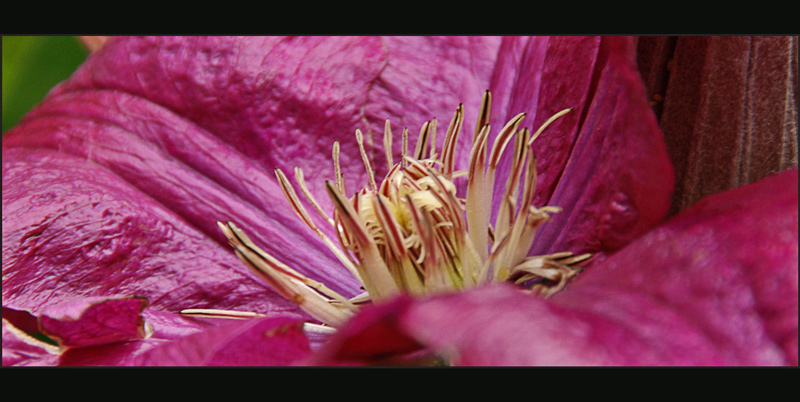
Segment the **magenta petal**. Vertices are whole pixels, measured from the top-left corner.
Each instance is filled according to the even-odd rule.
[[[133,364],[135,357],[152,348],[216,325],[178,314],[149,310],[142,311],[140,317],[135,312],[145,300],[138,298],[97,298],[62,300],[49,306],[40,319],[26,312],[3,308],[4,334],[4,364],[13,365],[108,366],[124,366]],[[49,335],[57,338],[62,332],[71,332],[69,339],[62,340],[62,349],[34,339]],[[135,304],[119,305],[129,299],[134,299]],[[53,316],[63,317],[59,323]],[[145,324],[140,326],[143,317]],[[69,319],[78,316],[77,320]]]
[[[577,295],[611,289],[625,293],[634,293],[668,306],[699,331],[717,347],[717,356],[735,364],[798,364],[798,206],[797,169],[771,176],[758,182],[708,197],[669,221],[666,225],[642,237],[611,258],[599,269],[586,272],[567,293],[554,299],[558,303],[574,306]]]
[[[555,205],[563,208],[564,212],[555,216],[553,222],[542,228],[533,247],[534,254],[563,251],[601,253],[596,259],[623,246],[663,220],[666,215],[673,186],[674,174],[656,118],[651,109],[635,60],[635,44],[633,38],[615,37],[503,37],[491,83],[494,113],[491,123],[497,130],[517,113],[527,113],[523,126],[535,130],[554,114],[566,108],[574,109],[555,122],[534,143],[538,175],[534,205]],[[499,199],[510,162],[507,154],[499,166],[495,197]]]
[[[709,356],[715,348],[680,317],[659,305],[647,302],[636,295],[606,294],[599,298],[582,301],[614,303],[614,307],[604,311],[587,311],[591,306],[569,309],[528,296],[508,287],[489,287],[465,294],[431,301],[403,317],[418,338],[435,350],[445,352],[451,363],[457,365],[501,365],[505,366],[556,365],[658,365],[722,364],[722,360],[696,361],[696,356]]]
[[[547,203],[564,208],[564,213],[558,214],[539,233],[533,248],[533,254],[561,251],[607,253],[617,250],[662,221],[667,214],[674,181],[674,174],[657,121],[649,105],[643,83],[635,63],[635,46],[630,38],[604,37],[599,45],[594,75],[588,87],[587,105],[569,118],[579,119],[577,137],[555,187]],[[556,152],[560,137],[550,136],[536,154],[554,152],[562,158],[567,155],[563,152]],[[554,93],[548,103],[554,103],[559,93]],[[560,165],[555,164],[555,172],[561,172]],[[540,168],[544,171],[551,167],[546,165]]]
[[[59,355],[58,364],[62,366],[257,366],[290,365],[306,357],[310,352],[309,343],[302,330],[302,318],[295,316],[282,316],[251,320],[199,319],[165,312],[147,311],[144,315],[152,329],[152,334],[145,339],[69,349]]]
[[[163,346],[177,340],[216,326],[219,323],[206,322],[182,315],[148,309],[142,313],[151,332],[146,339],[139,339],[126,342],[121,342],[69,349],[64,351],[58,359],[58,364],[62,366],[130,366],[136,364],[138,358],[146,352],[155,348]]]
[[[495,132],[518,113],[526,113],[526,118],[522,125],[535,131],[549,118],[563,109],[574,108],[571,112],[555,122],[535,142],[538,172],[537,191],[533,204],[541,206],[549,201],[567,163],[579,132],[583,117],[594,94],[598,72],[599,52],[604,39],[597,37],[512,37],[504,38],[492,81],[493,111],[492,127],[496,127]],[[510,164],[510,159],[507,154],[499,168],[499,173],[504,177]],[[495,189],[498,194],[505,189],[501,186]]]
[[[390,302],[368,308],[349,321],[346,326],[337,331],[321,349],[307,360],[303,364],[328,366],[332,365],[389,365],[402,364],[404,355],[424,351],[425,347],[413,338],[400,327],[397,317],[405,313],[408,308],[413,302],[410,297],[398,297]]]
[[[84,367],[94,366],[107,367],[132,366],[136,356],[163,343],[162,341],[148,339],[144,340],[102,344],[98,345],[78,348],[73,348],[63,351],[58,359],[58,366],[62,366],[69,367],[73,366]]]
[[[135,365],[158,366],[263,366],[291,365],[307,357],[310,353],[309,343],[303,332],[303,322],[297,317],[272,317],[247,320],[238,320],[169,342],[145,352],[135,360]]]
[[[385,169],[376,146],[385,118],[391,118],[397,135],[405,125],[413,132],[426,120],[437,116],[441,132],[459,101],[464,103],[467,123],[457,159],[461,168],[466,164],[469,136],[483,89],[496,90],[494,111],[499,120],[525,110],[534,126],[564,106],[577,108],[536,146],[541,157],[543,186],[539,197],[566,208],[540,235],[536,250],[607,251],[619,248],[660,220],[672,172],[662,156],[660,133],[653,127],[626,38],[383,38],[280,38],[163,37],[111,39],[67,81],[53,90],[45,101],[3,137],[3,305],[37,313],[64,298],[137,293],[150,299],[152,310],[175,313],[189,307],[247,310],[265,313],[297,309],[261,283],[236,259],[215,225],[215,220],[234,220],[261,246],[294,268],[349,296],[357,292],[358,284],[296,217],[281,195],[271,170],[303,167],[312,190],[327,205],[321,183],[333,176],[329,148],[335,139],[342,144],[342,159],[349,190],[365,181],[353,133],[356,127],[365,132],[379,172]],[[172,339],[184,339],[179,329]]]
[[[404,339],[445,355],[450,363],[458,365],[797,365],[798,270],[797,171],[793,170],[707,199],[634,242],[577,278],[565,291],[547,300],[524,294],[508,286],[494,286],[423,300],[400,299],[393,308],[381,307],[354,318],[350,325],[359,327],[358,332],[346,327],[329,343],[322,357],[342,356],[345,345],[364,338],[360,335],[371,331],[365,323],[381,328],[394,328],[398,332],[385,339]],[[374,342],[375,350],[387,350],[390,346]]]
[[[40,325],[42,332],[54,339],[64,348],[81,347],[119,342],[142,339],[147,335],[142,311],[149,304],[146,299],[139,297],[111,298],[97,298],[64,300],[57,304],[51,305],[45,310],[39,318]]]
[[[233,254],[215,224],[216,220],[235,220],[261,246],[295,268],[349,296],[358,291],[357,283],[294,214],[280,193],[271,168],[303,167],[313,192],[320,189],[324,179],[331,178],[330,147],[337,138],[343,145],[343,164],[348,180],[363,183],[364,175],[353,135],[356,126],[371,132],[364,124],[382,129],[383,118],[405,115],[407,120],[395,122],[415,127],[434,115],[446,118],[468,94],[477,109],[478,97],[490,75],[498,38],[275,38],[113,38],[3,138],[3,306],[36,313],[65,297],[141,294],[151,300],[151,309],[173,312],[186,308],[215,308],[254,311],[264,313],[298,309],[257,280]],[[420,75],[440,74],[435,90],[420,82]],[[469,50],[447,62],[436,56],[455,48]],[[397,53],[399,62],[388,67],[388,52]],[[425,106],[406,114],[408,105]],[[328,197],[317,197],[325,205]]]
[[[330,147],[334,140],[341,141],[346,181],[364,184],[364,174],[352,131],[359,126],[368,135],[382,131],[384,118],[392,118],[398,135],[403,125],[415,130],[425,120],[436,116],[444,127],[457,104],[464,101],[468,122],[474,121],[481,91],[490,87],[497,90],[495,110],[497,117],[527,110],[538,123],[560,107],[578,107],[563,125],[569,130],[542,138],[544,194],[549,191],[567,160],[565,145],[553,148],[544,144],[569,144],[578,134],[578,121],[587,113],[587,98],[602,105],[607,97],[631,95],[637,105],[637,94],[604,89],[603,82],[615,83],[613,73],[596,75],[595,60],[598,54],[609,60],[624,58],[625,50],[605,50],[597,38],[537,38],[522,47],[515,40],[490,37],[312,38],[280,38],[163,38],[112,38],[15,128],[3,136],[3,230],[4,300],[10,307],[35,311],[55,296],[141,293],[152,301],[152,308],[174,312],[189,307],[233,308],[263,312],[294,309],[252,277],[231,253],[214,221],[232,220],[245,229],[258,244],[293,267],[345,294],[356,293],[357,283],[294,214],[281,195],[271,171],[276,166],[288,172],[295,166],[303,167],[310,185],[323,204],[329,203],[321,190],[323,180],[331,178]],[[574,200],[595,160],[597,153],[579,158],[590,165],[575,168],[559,202],[582,210],[586,197],[598,202],[592,220],[570,217],[564,239],[560,221],[547,226],[536,246],[564,249],[604,249],[618,246],[658,219],[660,191],[649,191],[649,204],[638,195],[649,189],[613,166],[603,169],[585,197]],[[630,64],[609,62],[609,70],[623,69],[623,90],[636,84],[629,76]],[[459,148],[459,164],[466,162],[468,137]],[[581,223],[599,220],[601,231],[597,234]],[[641,154],[650,158],[649,147],[634,146]]]
[[[231,220],[243,227],[260,246],[300,271],[344,294],[354,294],[359,286],[326,248],[295,216],[279,190],[272,171],[277,166],[290,174],[295,165],[303,168],[312,191],[325,206],[328,202],[322,184],[333,175],[329,149],[335,139],[342,143],[344,172],[349,183],[365,183],[353,132],[358,126],[368,134],[382,129],[385,117],[406,116],[394,122],[414,128],[435,115],[446,120],[459,102],[469,97],[475,109],[490,74],[498,38],[217,38],[113,38],[17,126],[3,137],[4,215],[4,269],[17,281],[4,281],[4,299],[16,308],[36,310],[43,301],[57,295],[81,294],[134,293],[148,296],[154,308],[171,311],[192,307],[234,308],[262,312],[294,308],[255,280],[231,252],[214,221]],[[452,48],[469,49],[461,56],[443,61],[437,55]],[[36,277],[43,290],[27,289],[27,299],[18,292]],[[419,81],[430,74],[440,75],[436,89]],[[390,66],[387,52],[397,54]]]
[[[371,322],[400,330],[386,339],[404,339],[407,344],[419,343],[428,350],[441,353],[451,365],[504,366],[606,365],[725,364],[724,360],[714,359],[698,362],[696,357],[713,355],[716,348],[680,316],[659,305],[637,296],[618,293],[600,295],[601,298],[581,301],[615,306],[604,311],[585,311],[585,305],[575,309],[564,308],[535,296],[526,295],[506,285],[496,285],[460,293],[419,301],[399,312],[394,312]],[[352,356],[337,348],[364,340],[359,335],[369,331],[364,329],[351,339],[332,339],[323,357]],[[391,345],[377,342],[371,344],[375,350],[387,350]],[[373,356],[368,356],[359,363],[369,364]],[[323,360],[321,364],[334,364],[329,360]]]
[[[88,142],[79,134],[74,141],[58,142],[71,127],[59,123],[53,131],[18,131],[18,137],[3,137],[3,306],[36,313],[60,298],[125,294],[140,294],[151,300],[151,308],[176,312],[184,308],[227,308],[254,309],[289,308],[290,304],[269,290],[247,271],[227,247],[203,235],[196,227],[165,207],[169,202],[160,203],[129,183],[155,181],[172,188],[192,189],[194,180],[151,173],[143,174],[128,163],[135,161],[136,167],[154,165],[141,162],[143,155],[115,158],[110,149],[98,150],[97,143]],[[10,145],[26,140],[25,134],[31,134],[29,142],[44,141],[50,135],[55,136],[50,146],[66,150],[82,146],[97,159],[102,159],[129,174],[128,181],[95,163],[52,149],[35,149]],[[44,119],[32,121],[28,127],[51,123]],[[102,130],[96,130],[95,137],[104,135]],[[115,141],[119,144],[125,141],[125,136]],[[162,196],[166,193],[152,190]]]

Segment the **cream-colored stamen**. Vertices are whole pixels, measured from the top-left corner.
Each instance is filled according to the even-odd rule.
[[[280,169],[276,169],[276,176],[283,191],[287,199],[295,212],[306,225],[315,232],[325,244],[334,254],[337,258],[356,278],[360,280],[360,276],[358,271],[347,256],[337,247],[333,243],[314,223],[303,206],[286,177]],[[313,197],[310,193],[306,192],[306,195],[312,204],[317,204]],[[323,216],[328,219],[331,224],[333,224],[333,219]]]
[[[226,319],[249,319],[262,317],[266,317],[266,315],[253,312],[245,312],[228,310],[210,309],[185,309],[179,312],[182,315],[197,317],[217,318]],[[304,331],[313,333],[324,334],[331,334],[335,332],[335,328],[325,325],[311,323],[305,322],[303,326]]]
[[[408,154],[408,129],[404,128],[402,132],[402,149],[401,147],[402,155],[404,156]],[[405,161],[403,161],[403,167],[405,167]]]
[[[293,270],[253,244],[251,240],[232,223],[223,224],[218,221],[218,225],[225,235],[239,258],[264,279],[274,289],[282,296],[298,305],[302,309],[321,321],[330,325],[338,325],[351,315],[355,307],[345,298],[332,291],[322,284],[312,280]],[[339,301],[345,308],[328,303],[331,299]]]
[[[394,164],[392,152],[392,144],[393,136],[389,119],[387,119],[385,123],[384,136],[384,146],[385,156],[387,164],[387,169],[391,170]]]
[[[346,194],[346,191],[343,176],[341,170],[339,157],[340,155],[340,146],[337,140],[333,144],[332,155],[334,163],[334,170],[335,180],[337,187],[342,194]]]
[[[264,317],[265,315],[253,312],[245,312],[228,310],[212,309],[185,309],[179,312],[183,315],[202,317],[237,319],[247,319],[260,317]]]
[[[333,144],[334,179],[324,184],[333,206],[332,216],[325,212],[307,187],[302,170],[295,168],[295,180],[306,199],[337,234],[338,248],[314,222],[283,172],[276,168],[276,176],[289,203],[299,217],[324,243],[363,286],[365,292],[349,300],[286,266],[256,246],[232,223],[219,225],[239,257],[282,295],[293,301],[318,320],[335,327],[357,310],[363,302],[379,303],[401,293],[423,295],[465,289],[493,281],[512,282],[533,293],[548,296],[563,289],[590,255],[574,255],[568,252],[528,257],[537,229],[561,209],[553,206],[536,207],[532,205],[537,181],[536,160],[530,147],[547,126],[572,110],[567,108],[551,117],[532,134],[527,128],[519,129],[526,115],[521,112],[504,125],[489,148],[491,93],[485,91],[474,132],[467,171],[455,171],[455,151],[464,118],[463,104],[458,106],[449,124],[440,153],[437,149],[435,118],[422,125],[413,154],[408,154],[408,128],[403,129],[400,161],[396,163],[392,150],[393,136],[389,120],[385,122],[383,145],[388,173],[378,184],[360,129],[354,132],[368,180],[367,186],[347,197],[341,168],[339,142]],[[491,223],[493,197],[498,164],[513,138],[514,142],[509,170],[496,219]],[[460,197],[454,179],[467,175],[464,199]]]
[[[310,192],[305,182],[304,175],[302,171],[299,167],[295,167],[295,178],[302,192],[306,198],[318,212],[329,224],[333,224],[333,219],[329,217],[327,213],[323,210],[319,204]]]
[[[442,174],[448,179],[452,179],[452,174],[454,170],[455,156],[455,148],[463,123],[463,105],[460,103],[450,123],[446,133],[441,157],[442,169]]]
[[[363,136],[360,130],[356,129],[355,133],[359,149],[369,180],[369,184],[373,191],[377,190],[377,185],[375,181],[374,172],[363,144]]]

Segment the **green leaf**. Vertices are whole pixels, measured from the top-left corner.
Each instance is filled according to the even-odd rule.
[[[77,38],[70,36],[2,36],[2,128],[3,132],[16,125],[20,118],[35,105],[40,102],[51,88],[71,75],[86,58],[88,51],[82,46]]]

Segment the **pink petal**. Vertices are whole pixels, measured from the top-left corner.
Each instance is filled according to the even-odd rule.
[[[634,60],[634,44],[630,38],[610,37],[603,39],[596,47],[596,63],[593,70],[586,69],[576,77],[584,77],[591,72],[591,80],[579,81],[587,93],[566,92],[566,99],[586,99],[587,105],[566,116],[562,126],[567,131],[566,138],[575,138],[570,149],[560,142],[562,137],[551,133],[543,137],[541,146],[535,144],[537,155],[546,155],[539,171],[545,172],[543,198],[552,187],[552,195],[540,201],[564,208],[564,213],[559,214],[539,232],[532,252],[538,254],[559,251],[606,253],[617,250],[662,221],[666,215],[674,179],[672,165],[667,156],[661,133],[648,103],[642,82]],[[561,107],[558,103],[564,91],[552,91],[543,93],[539,102]],[[565,59],[562,63],[566,63],[579,55],[555,53]],[[548,171],[562,172],[563,165],[563,173],[555,180]]]
[[[402,364],[406,355],[424,351],[425,346],[409,336],[399,324],[396,318],[404,313],[412,302],[412,298],[401,296],[387,303],[368,308],[351,319],[346,326],[341,329],[316,353],[302,364],[315,365],[392,365]]]
[[[151,300],[151,308],[177,312],[184,308],[232,308],[249,309],[292,308],[290,304],[270,291],[243,266],[224,244],[217,243],[197,231],[195,227],[105,168],[54,150],[6,147],[8,137],[4,137],[3,160],[3,305],[7,307],[39,313],[43,307],[67,297],[139,294]],[[119,169],[138,157],[129,157],[111,162]],[[63,142],[65,149],[84,142],[90,150],[94,147],[77,137],[75,141]],[[47,134],[30,131],[32,138],[43,138]],[[176,183],[167,175],[165,182]],[[159,174],[146,174],[149,179]],[[51,131],[59,136],[65,132]]]
[[[65,350],[58,358],[58,365],[65,366],[202,366],[217,365],[238,366],[261,365],[289,365],[306,357],[309,352],[309,343],[302,331],[297,332],[302,320],[299,316],[270,317],[265,319],[241,320],[196,318],[183,315],[156,311],[148,311],[143,314],[153,333],[145,339],[102,344]]]
[[[271,168],[280,167],[289,173],[295,165],[305,168],[307,180],[323,204],[328,204],[320,190],[324,179],[331,178],[330,146],[336,138],[343,144],[343,164],[349,182],[363,182],[364,174],[354,142],[353,129],[363,127],[368,91],[379,91],[374,79],[381,72],[418,87],[418,74],[408,75],[405,66],[385,67],[386,50],[380,38],[128,38],[115,38],[98,50],[71,79],[60,86],[15,129],[4,135],[4,267],[19,280],[3,289],[13,306],[35,310],[40,301],[22,300],[17,291],[44,270],[43,291],[26,293],[45,301],[54,294],[70,294],[69,288],[94,288],[94,296],[108,291],[143,294],[153,301],[153,308],[176,310],[191,307],[235,308],[262,312],[294,308],[257,282],[234,257],[214,221],[235,220],[261,246],[295,268],[347,295],[357,291],[357,283],[294,214],[277,187]],[[405,101],[380,96],[374,125],[386,118],[384,104],[417,104],[423,96],[448,104],[446,110],[425,110],[424,117],[449,115],[463,96],[448,95],[448,102],[432,92],[418,90]],[[428,47],[398,39],[390,48],[399,53],[424,47],[432,56],[462,39],[432,40]],[[38,260],[48,255],[69,257],[52,268]],[[444,74],[459,81],[440,90],[462,85],[474,75]],[[439,59],[431,58],[419,73],[438,71]],[[493,50],[474,40],[480,61]],[[423,112],[410,113],[408,124],[421,125]],[[125,249],[104,257],[109,244],[125,245]],[[67,184],[85,182],[75,197]],[[139,251],[138,259],[125,260],[114,257]],[[85,229],[73,234],[67,229],[74,224]],[[32,182],[26,172],[40,172]],[[119,265],[107,276],[108,264]],[[121,281],[133,286],[118,290]],[[81,275],[66,275],[79,267]],[[482,62],[485,76],[490,62]],[[95,280],[101,275],[107,283]]]
[[[575,293],[596,292],[600,289],[639,294],[657,303],[668,305],[716,346],[718,357],[735,364],[797,364],[798,270],[798,212],[797,169],[768,177],[758,182],[706,198],[673,219],[666,225],[644,236],[616,255],[594,272],[586,272],[568,292],[554,301],[573,305]]]
[[[201,321],[189,316],[147,309],[142,314],[151,333],[144,339],[137,339],[126,342],[118,342],[102,344],[92,346],[66,349],[59,357],[58,364],[62,366],[131,366],[136,364],[141,355],[153,349],[162,347],[179,339],[216,327],[219,323]]]

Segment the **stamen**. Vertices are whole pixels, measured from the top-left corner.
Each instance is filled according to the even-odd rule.
[[[451,179],[454,168],[454,160],[455,146],[461,131],[461,127],[463,122],[463,104],[459,104],[447,130],[442,151],[442,173],[446,179]]]
[[[355,296],[348,300],[353,304],[362,304],[371,301],[371,297],[369,293],[368,292],[364,292]]]
[[[232,223],[228,221],[227,226],[228,231],[223,230],[228,238],[237,251],[242,253],[247,263],[253,264],[255,268],[270,275],[274,272],[267,272],[264,268],[264,263],[287,278],[298,281],[309,287],[310,287],[331,298],[346,304],[348,303],[347,299],[318,282],[306,277],[285,265],[258,247],[237,227]],[[220,228],[227,227],[220,222],[217,222]]]
[[[408,131],[407,127],[405,127],[402,132],[402,148],[403,166],[404,167],[406,166],[405,157],[408,153]]]
[[[572,265],[572,266],[583,263],[589,260],[592,256],[592,254],[588,253],[581,254],[576,256],[569,252],[563,252],[559,253],[551,254],[549,257],[557,261],[562,264],[567,265]]]
[[[525,117],[525,113],[520,113],[507,123],[501,130],[494,142],[488,162],[488,167],[486,171],[484,182],[485,194],[483,202],[492,206],[495,178],[498,164],[501,156],[507,145],[516,133],[519,125]],[[486,213],[492,213],[488,207],[489,211]]]
[[[329,217],[327,213],[323,210],[319,204],[310,192],[308,188],[304,179],[304,175],[301,168],[295,166],[295,178],[302,192],[306,198],[320,215],[324,219],[330,224],[333,225],[333,219]]]
[[[527,256],[539,227],[550,220],[550,214],[560,212],[560,208],[553,206],[536,207],[532,205],[536,189],[537,173],[532,144],[545,128],[572,109],[565,109],[551,117],[532,135],[527,128],[519,128],[526,114],[518,114],[503,126],[489,150],[491,95],[488,89],[484,94],[473,135],[467,170],[455,171],[455,150],[463,124],[464,112],[462,103],[457,107],[446,132],[440,154],[437,150],[436,118],[426,121],[420,130],[413,154],[409,154],[408,127],[402,129],[401,160],[395,163],[392,147],[393,137],[390,121],[385,121],[383,144],[388,173],[379,186],[359,129],[355,131],[358,147],[368,178],[368,183],[348,199],[341,167],[339,142],[333,142],[334,180],[324,182],[333,206],[332,216],[325,212],[309,190],[301,168],[295,168],[294,177],[305,198],[336,233],[338,248],[315,223],[284,173],[276,168],[276,176],[287,201],[301,220],[314,232],[361,284],[365,292],[349,299],[290,268],[259,248],[232,223],[218,224],[239,258],[279,293],[322,322],[334,326],[343,322],[364,303],[377,303],[401,292],[420,295],[469,288],[490,281],[508,281],[546,297],[564,288],[569,279],[575,276],[591,255],[566,252],[532,257]],[[512,138],[514,142],[509,171],[496,220],[491,222],[495,178],[499,163]],[[196,309],[188,309],[186,314],[233,318],[254,317],[258,314]],[[467,176],[465,198],[459,198],[454,178]],[[306,327],[310,331],[330,331],[330,327]]]
[[[478,134],[470,155],[468,175],[471,181],[479,180],[478,176],[484,177],[485,175],[486,155],[488,142],[488,136],[490,128],[489,125],[485,125]]]
[[[386,242],[396,258],[403,258],[406,254],[406,250],[403,241],[402,231],[393,214],[387,206],[387,201],[383,195],[375,194],[372,198],[373,207],[384,231]]]
[[[334,203],[335,209],[339,218],[338,221],[342,224],[343,230],[351,234],[356,246],[360,263],[357,267],[363,283],[367,291],[376,298],[385,297],[398,293],[399,290],[393,280],[384,261],[380,257],[374,240],[368,234],[366,229],[353,208],[344,197],[330,182],[326,180],[326,187]]]
[[[426,121],[423,125],[420,131],[416,146],[415,154],[414,158],[418,160],[424,159],[424,155],[427,148],[429,138],[430,134],[430,129],[431,121]]]
[[[523,185],[523,192],[521,205],[514,220],[508,235],[510,239],[511,244],[509,248],[509,252],[504,254],[500,261],[502,268],[495,272],[497,280],[506,280],[510,272],[510,269],[516,262],[525,257],[533,242],[533,237],[539,224],[549,219],[549,215],[534,208],[532,209],[523,207],[531,204],[535,192],[536,176],[536,168],[535,159],[532,153],[527,153],[527,165],[526,176]],[[510,214],[513,210],[513,206],[507,209]],[[531,218],[541,218],[539,220]]]
[[[429,159],[434,160],[438,157],[436,150],[437,145],[436,141],[437,129],[437,119],[433,118],[431,122],[430,131],[430,150]]]
[[[510,141],[516,133],[519,126],[526,115],[525,113],[520,113],[507,123],[501,130],[494,142],[488,163],[490,175],[493,175],[493,170],[496,170],[498,164],[501,156]]]
[[[347,319],[352,312],[352,308],[343,309],[330,304],[322,294],[348,305],[349,301],[321,284],[305,277],[282,263],[253,244],[251,240],[230,221],[225,225],[218,221],[218,226],[222,229],[240,259],[270,284],[281,296],[293,302],[314,317],[324,322],[336,325]]]
[[[393,157],[392,152],[392,141],[393,137],[392,133],[389,119],[387,119],[385,123],[384,140],[384,148],[387,165],[388,170],[391,170],[394,165]]]
[[[364,147],[363,140],[363,136],[360,130],[356,128],[356,133],[355,133],[363,163],[367,172],[369,180],[369,184],[373,191],[377,191],[377,186],[375,181],[374,172],[372,168],[367,154]]]
[[[338,141],[334,141],[333,145],[332,156],[333,159],[335,172],[334,173],[335,177],[335,181],[338,189],[342,194],[346,194],[344,182],[340,166],[340,162],[339,158],[340,152],[340,146]]]
[[[552,116],[544,123],[540,127],[531,138],[528,143],[530,146],[538,137],[544,130],[547,127],[553,122],[564,115],[572,111],[575,108],[567,108],[559,112]]]
[[[185,309],[180,311],[180,314],[185,315],[203,317],[219,318],[242,319],[247,319],[259,317],[264,317],[265,315],[252,312],[247,312],[213,309]]]
[[[301,220],[315,232],[319,232],[319,230],[305,210],[285,175],[280,169],[276,168],[275,173],[279,184],[285,196],[289,202],[292,208]]]
[[[491,94],[489,90],[486,90],[483,95],[479,113],[476,125],[474,131],[472,141],[473,145],[474,144],[478,135],[478,134],[483,127],[489,124],[491,109]]]
[[[583,269],[578,265],[588,260],[592,256],[589,254],[584,254],[576,256],[568,252],[562,252],[553,254],[527,258],[523,263],[515,267],[512,271],[513,283],[522,284],[529,281],[540,279],[544,280],[533,285],[529,291],[548,297],[564,289],[568,280],[578,274]]]
[[[303,330],[307,332],[328,335],[332,334],[336,332],[335,328],[327,325],[323,325],[305,322],[303,325]]]
[[[420,254],[416,261],[417,263],[427,267],[437,266],[439,257],[438,248],[434,234],[434,228],[428,215],[424,215],[421,209],[417,205],[410,195],[406,195],[406,199],[412,217],[411,222],[413,226],[414,232],[419,241]]]
[[[468,207],[466,213],[469,228],[479,228],[488,227],[491,215],[491,189],[488,185],[485,170],[487,144],[490,125],[485,125],[478,135],[472,150],[470,158],[466,203]],[[470,230],[469,234],[481,259],[485,261],[488,257],[488,231],[478,230]]]
[[[284,173],[280,169],[276,169],[276,176],[283,191],[285,196],[296,213],[307,226],[318,235],[325,244],[334,254],[345,267],[358,279],[360,279],[358,271],[347,256],[337,247],[333,243],[314,223],[301,203]],[[333,220],[328,217],[332,225]]]
[[[209,309],[185,309],[179,312],[180,314],[189,316],[214,318],[233,319],[249,319],[262,317],[266,317],[266,315],[252,312],[244,312],[227,310]],[[302,324],[304,331],[321,334],[332,334],[336,332],[336,329],[327,325],[323,325],[306,322]]]
[[[512,159],[512,165],[509,177],[508,177],[505,190],[503,197],[504,202],[501,203],[496,224],[496,232],[503,236],[507,234],[508,228],[513,221],[514,205],[514,200],[517,200],[521,176],[525,161],[530,148],[527,144],[529,133],[528,129],[524,127],[516,137],[514,155]]]

